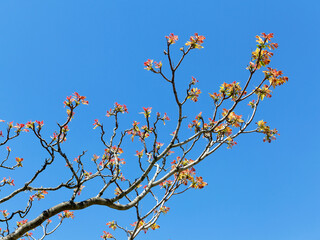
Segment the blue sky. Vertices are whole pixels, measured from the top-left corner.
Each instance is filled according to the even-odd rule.
[[[220,83],[246,80],[248,73],[245,69],[255,46],[255,34],[273,32],[280,48],[276,51],[270,66],[283,70],[290,82],[274,90],[273,98],[264,100],[256,119],[262,119],[278,129],[281,135],[271,144],[263,143],[261,135],[249,135],[238,139],[238,145],[231,150],[223,148],[200,164],[196,169],[209,185],[203,190],[188,192],[175,198],[168,204],[170,212],[159,220],[160,230],[141,236],[137,239],[170,240],[195,239],[240,240],[318,240],[320,235],[320,176],[319,149],[317,139],[319,133],[317,124],[320,120],[318,91],[320,87],[318,73],[320,6],[319,1],[237,1],[166,1],[93,1],[71,0],[67,1],[1,1],[0,6],[0,76],[1,82],[0,107],[0,118],[8,121],[25,122],[32,120],[43,120],[50,134],[56,123],[64,119],[65,110],[62,103],[66,96],[76,91],[88,97],[90,104],[78,110],[75,120],[72,124],[69,149],[76,155],[82,150],[96,151],[98,134],[92,130],[93,119],[105,119],[106,112],[116,101],[128,105],[130,115],[121,122],[127,126],[136,118],[141,118],[142,107],[152,106],[154,111],[174,113],[175,108],[171,103],[173,99],[165,82],[143,69],[143,63],[148,57],[164,61],[165,36],[172,32],[180,36],[175,51],[195,32],[205,36],[204,49],[192,53],[181,68],[178,77],[182,87],[194,75],[199,81],[198,87],[203,91],[198,104],[189,105],[190,113],[210,110],[208,92],[218,91]],[[126,222],[130,216],[96,207],[76,214],[76,219],[63,225],[51,239],[99,239],[107,221],[115,219]],[[36,147],[31,137],[24,136],[12,146],[24,154],[26,169],[41,163],[43,153]],[[51,171],[50,179],[59,178],[57,172]]]

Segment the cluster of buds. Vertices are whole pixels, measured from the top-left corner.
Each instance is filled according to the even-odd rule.
[[[164,214],[169,213],[167,212],[171,209],[169,207],[163,206],[161,207],[160,207],[159,211]]]
[[[127,109],[126,105],[122,104],[124,105],[118,104],[116,101],[114,109],[109,108],[111,109],[108,111],[107,112],[106,116],[108,117],[116,115],[118,113],[128,113],[128,109]]]
[[[143,69],[149,70],[147,71],[152,70],[153,70],[153,60],[149,59],[145,62],[144,63],[145,68]]]
[[[73,219],[74,217],[74,213],[68,210],[63,211],[62,213],[58,214],[58,215],[60,219],[69,218]]]
[[[68,125],[64,125],[66,126],[62,127],[62,131],[61,129],[62,133],[67,133],[69,130]]]
[[[257,131],[262,133],[266,135],[265,136],[263,140],[264,142],[266,141],[270,143],[271,141],[276,139],[275,135],[279,135],[277,129],[270,129],[270,127],[265,124],[267,123],[262,120],[261,120],[256,123],[258,126]]]
[[[190,85],[194,85],[199,82],[197,79],[192,76],[191,79],[192,77],[191,83],[190,81]]]
[[[158,73],[160,72],[156,72],[153,67],[153,63],[154,63],[154,67],[158,69],[161,69],[162,67],[162,63],[161,61],[157,62],[152,60],[153,59],[149,59],[145,62],[144,63],[145,69],[149,71],[152,70],[150,71]]]
[[[103,230],[103,235],[100,237],[105,240],[108,239],[115,239],[111,233],[104,231]]]
[[[148,108],[143,107],[143,109],[144,111],[139,114],[144,114],[145,118],[149,118],[150,116],[152,107],[146,107]]]
[[[232,137],[230,137],[230,136],[226,138],[226,142],[228,146],[227,148],[229,149],[233,147],[233,146],[237,144],[238,143],[234,141]]]
[[[221,99],[222,95],[223,94],[218,93],[220,94],[216,93],[210,94],[209,92],[209,96],[214,100],[214,103],[216,103]]]
[[[267,34],[263,33],[259,36],[256,36],[257,40],[257,48],[256,50],[252,52],[252,60],[247,68],[250,72],[254,72],[255,70],[260,68],[262,66],[266,66],[270,63],[270,59],[273,55],[273,53],[266,50],[267,48],[270,50],[274,50],[278,47],[278,43],[272,43],[271,40],[273,37],[273,33]]]
[[[196,189],[201,189],[207,185],[207,183],[203,181],[203,178],[201,177],[195,177],[196,171],[194,167],[191,167],[176,174],[175,173],[175,178],[177,178],[178,179],[180,184],[187,185],[190,183],[190,187]],[[193,163],[194,161],[190,159],[189,160],[185,158],[182,161],[180,157],[176,157],[178,158],[172,162],[171,162],[173,170],[175,168],[184,167]]]
[[[4,217],[5,218],[7,218],[9,216],[9,212],[8,214],[7,210],[0,210],[0,211]]]
[[[275,69],[273,69],[269,67],[266,69],[268,69],[267,71],[263,71],[264,75],[265,73],[265,78],[269,80],[270,84],[275,88],[277,86],[279,86],[287,82],[288,81],[288,77],[284,76],[282,76],[282,71],[278,71]]]
[[[114,191],[114,194],[117,196],[121,194],[122,192],[122,190],[121,189],[117,187]]]
[[[201,129],[201,127],[202,121],[199,120],[203,120],[202,116],[202,112],[200,112],[191,123],[188,124],[188,128],[190,129],[194,128],[195,132],[196,133],[200,131]]]
[[[19,167],[23,167],[22,163],[24,159],[22,158],[17,157],[15,158],[16,162],[16,166]]]
[[[38,198],[36,199],[40,200],[45,198],[45,194],[48,194],[48,192],[44,190],[41,190],[39,191],[35,194],[31,196],[30,195],[30,199],[29,197],[30,201],[34,201],[34,198]]]
[[[143,157],[144,149],[140,151],[136,151],[135,157],[136,156],[140,159]]]
[[[201,126],[202,122],[200,121],[202,118],[202,112],[200,112],[191,123],[188,124],[188,128],[191,129],[193,129],[194,127],[195,133],[196,133],[200,131],[201,130]]]
[[[217,139],[218,139],[222,138],[226,136],[230,136],[232,133],[232,129],[225,123],[223,123],[219,125],[213,130],[217,133]]]
[[[223,117],[226,116],[228,114],[228,115],[227,118],[227,122],[234,127],[240,127],[240,124],[244,122],[243,118],[242,120],[242,115],[237,115],[233,112],[228,113],[228,110],[227,109],[223,109],[222,115]]]
[[[265,85],[261,88],[257,88],[255,91],[255,92],[259,97],[262,101],[265,97],[270,98],[272,97],[271,93],[272,91],[270,90],[268,85]]]
[[[188,96],[187,98],[192,100],[193,102],[197,102],[198,100],[199,95],[201,94],[201,90],[197,88],[193,88],[188,92]]]
[[[29,130],[27,128],[23,129],[25,126],[25,124],[16,123],[14,126],[13,121],[9,122],[8,123],[8,127],[9,129],[13,128],[17,129],[15,131],[16,133],[20,133],[21,131],[28,132]],[[3,134],[1,130],[0,133],[0,137],[3,137]],[[5,122],[4,120],[0,120],[0,122]]]
[[[155,150],[157,153],[160,149],[164,144],[165,143],[156,142],[155,149]]]
[[[133,126],[127,133],[128,135],[132,135],[131,138],[133,142],[135,136],[139,136],[139,137],[141,141],[150,136],[150,132],[151,134],[154,130],[153,128],[149,128],[149,127],[145,125],[141,127],[141,130],[140,130],[138,126],[139,122],[134,121]],[[147,114],[151,114],[147,112],[149,111],[148,110],[144,113]],[[142,129],[144,131],[141,131]]]
[[[159,184],[160,187],[166,189],[170,187],[171,185],[172,187],[173,181],[171,180],[166,180]]]
[[[169,36],[165,36],[165,38],[166,38],[169,45],[176,43],[177,40],[178,42],[178,36],[173,34],[172,32]]]
[[[110,228],[114,230],[116,230],[117,226],[115,222],[116,221],[112,221],[105,224]]]
[[[200,49],[204,47],[201,45],[204,41],[205,37],[201,35],[198,35],[198,33],[195,33],[195,35],[190,37],[190,40],[184,45],[189,46],[190,46],[191,49],[195,48]]]
[[[205,37],[201,35],[198,35],[198,33],[195,33],[195,35],[190,37],[189,41],[184,45],[189,46],[190,46],[190,49],[196,49],[194,48],[200,49],[204,47],[202,45],[205,39]],[[148,59],[148,60],[144,62],[144,69],[151,71],[155,73],[161,73],[162,64],[161,60],[160,62],[157,62],[152,59]],[[175,44],[178,40],[178,36],[172,33],[168,36],[164,36],[166,37],[168,46],[172,45],[170,44]],[[179,49],[185,54],[184,48],[182,47]],[[168,52],[164,51],[165,55],[168,55]],[[157,68],[161,70],[157,71],[153,68]],[[194,82],[190,84],[194,85],[196,83]],[[195,78],[193,81],[195,80],[196,82]]]
[[[27,122],[25,126],[27,128],[34,129],[35,127],[35,122],[37,125],[37,129],[41,129],[42,128],[44,124],[43,120],[41,121],[35,120],[34,122],[30,121]]]
[[[240,96],[242,89],[238,83],[234,81],[234,82],[230,84],[224,83],[220,86],[220,90],[219,91],[222,97],[232,97],[230,98],[234,101]],[[215,100],[215,97],[219,97],[217,100],[220,98],[220,95],[215,95],[211,97]],[[247,92],[243,93],[246,94],[246,93]]]
[[[74,96],[68,96],[64,102],[64,105],[70,107],[70,108],[74,108],[79,105],[81,104],[88,105],[89,103],[86,99],[86,97],[85,96],[81,96],[76,92],[72,95]]]
[[[166,113],[165,112],[163,117],[161,117],[161,115],[158,111],[157,114],[158,119],[162,120],[165,126],[165,122],[166,120],[169,121],[170,119]]]
[[[18,228],[19,227],[27,223],[28,221],[28,219],[23,219],[25,220],[19,221],[17,223]]]
[[[132,139],[133,142],[135,136],[139,136],[140,134],[140,130],[138,126],[140,123],[136,121],[134,121],[132,125],[134,126],[128,131],[127,132],[128,135],[132,135],[131,139]]]
[[[2,181],[0,182],[0,186],[2,186],[6,185],[6,184],[11,186],[15,186],[14,181],[15,180],[10,178],[12,177],[9,177],[8,179],[4,177]]]
[[[96,129],[98,127],[102,126],[99,121],[98,119],[95,119],[93,124],[94,126],[93,130],[94,129]]]
[[[142,133],[142,131],[139,133],[139,136],[141,141],[150,136],[150,133],[152,133],[154,129],[152,127],[150,128],[146,125],[145,125],[141,127],[141,131],[142,130],[144,131]]]
[[[123,152],[122,148],[115,146],[110,147],[112,148],[106,148],[104,151],[104,155],[102,156],[102,160],[108,160],[115,156],[121,156],[119,155],[123,153]],[[96,158],[97,160],[97,155]]]
[[[195,177],[192,182],[191,185],[192,188],[197,189],[201,189],[208,185],[206,182],[204,182],[202,177],[201,176],[199,177]]]
[[[87,172],[89,171],[84,170],[83,175],[87,180],[92,174],[92,172]]]

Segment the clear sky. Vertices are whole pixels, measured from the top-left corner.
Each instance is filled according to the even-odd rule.
[[[43,120],[51,133],[56,122],[63,120],[65,110],[62,103],[66,96],[76,91],[88,97],[90,104],[77,110],[75,121],[71,124],[70,149],[77,156],[81,150],[96,149],[98,134],[91,129],[94,118],[103,120],[106,112],[117,101],[128,105],[130,116],[122,123],[128,127],[133,119],[140,118],[142,107],[152,106],[154,111],[174,113],[174,108],[167,84],[155,75],[143,69],[143,62],[149,58],[164,60],[165,36],[172,32],[180,36],[176,51],[195,32],[205,36],[204,49],[192,53],[180,70],[178,77],[182,83],[194,75],[199,81],[198,86],[203,92],[198,103],[189,108],[199,112],[211,109],[207,92],[218,91],[221,82],[246,81],[248,73],[245,69],[255,48],[255,34],[273,32],[280,48],[275,51],[271,66],[284,71],[289,80],[287,84],[276,89],[271,99],[266,99],[262,104],[256,120],[264,119],[281,134],[275,142],[263,144],[261,135],[250,135],[238,139],[238,145],[231,150],[223,148],[200,164],[196,169],[209,185],[205,189],[191,191],[176,197],[169,202],[170,212],[159,220],[160,229],[145,235],[142,233],[138,239],[165,240],[199,239],[228,240],[318,240],[320,235],[320,163],[318,138],[320,117],[319,102],[319,46],[320,2],[315,0],[297,1],[281,0],[257,1],[241,0],[167,1],[144,1],[71,0],[67,1],[0,1],[0,80],[1,84],[0,105],[0,118],[8,121],[25,122],[32,120]],[[99,239],[107,221],[115,219],[126,221],[126,216],[98,207],[75,213],[75,220],[66,222],[55,235],[46,239]],[[41,164],[43,153],[32,147],[31,138],[24,137],[15,146],[24,154],[26,169],[33,164]],[[59,173],[51,172],[50,179],[59,178]]]

